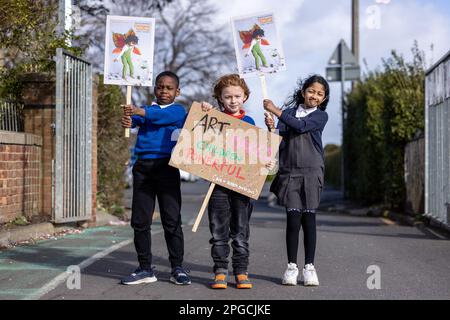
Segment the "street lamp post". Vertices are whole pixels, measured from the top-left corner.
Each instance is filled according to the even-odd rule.
[[[58,0],[58,22],[57,31],[58,35],[62,37],[63,36],[65,31],[70,31],[72,27],[72,0]],[[71,39],[67,37],[66,42],[68,46],[71,46]]]
[[[359,0],[352,0],[352,52],[358,62],[359,62],[360,56],[360,50],[359,45],[360,47],[359,38]]]

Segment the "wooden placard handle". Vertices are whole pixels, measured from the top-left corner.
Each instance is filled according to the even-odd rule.
[[[192,232],[197,232],[197,230],[201,221],[203,215],[205,211],[208,204],[209,200],[216,185],[217,184],[212,183],[211,184],[207,193],[197,217],[192,229]]]
[[[129,105],[133,102],[131,102],[132,90],[132,86],[127,86],[126,100],[126,104]],[[128,138],[130,137],[130,128],[125,128],[125,137]]]
[[[269,98],[268,95],[267,90],[267,86],[265,76],[266,75],[262,74],[260,76],[259,74],[263,96],[263,98],[264,100]],[[273,120],[273,115],[271,113],[267,112],[265,113],[269,114],[272,118]],[[268,127],[269,132],[272,132],[273,129]]]

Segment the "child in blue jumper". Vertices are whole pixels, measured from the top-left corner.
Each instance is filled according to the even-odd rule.
[[[155,198],[158,197],[160,209],[160,216],[169,253],[169,259],[172,270],[170,281],[180,285],[187,285],[192,282],[182,266],[184,251],[184,241],[181,223],[181,204],[180,175],[179,170],[168,165],[172,150],[176,143],[171,138],[173,132],[182,128],[186,117],[186,111],[182,105],[173,102],[180,93],[178,76],[172,72],[166,71],[159,74],[156,78],[154,91],[156,99],[150,106],[139,107],[128,105],[124,107],[124,115],[122,119],[122,126],[126,128],[139,127],[135,151],[137,160],[133,168],[133,192],[131,225],[134,230],[134,242],[140,267],[129,276],[124,278],[121,282],[128,285],[153,282],[157,280],[152,270],[151,233],[152,216],[155,206]]]
[[[269,100],[264,100],[264,108],[279,118],[278,127],[279,133],[283,138],[279,150],[279,170],[271,186],[271,190],[277,197],[280,204],[286,208],[287,218],[287,227],[286,238],[288,261],[288,266],[282,278],[282,285],[296,285],[299,272],[297,265],[297,254],[300,230],[303,226],[304,236],[305,262],[303,270],[304,286],[318,286],[319,282],[314,265],[314,261],[316,242],[316,218],[315,210],[319,207],[321,193],[323,188],[324,164],[324,159],[322,141],[322,133],[329,117],[325,111],[329,100],[330,89],[326,80],[322,76],[314,75],[306,80],[296,91],[284,110],[279,109]],[[275,128],[273,118],[266,113],[266,125],[271,129]]]

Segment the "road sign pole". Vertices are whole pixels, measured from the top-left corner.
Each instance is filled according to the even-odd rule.
[[[360,67],[358,61],[348,47],[343,39],[341,40],[328,62],[328,66],[326,70],[328,80],[336,82],[341,81],[341,110],[342,132],[341,155],[341,190],[345,198],[345,176],[344,144],[345,114],[346,110],[345,95],[345,81],[359,81],[360,77]]]
[[[359,21],[359,0],[352,0],[352,52],[359,65],[360,47],[360,42]],[[357,81],[352,81],[352,91],[355,87]]]
[[[352,0],[352,52],[355,57],[355,58],[359,65],[360,49],[360,42],[359,21],[359,0]]]
[[[345,118],[344,114],[345,112],[345,64],[342,58],[344,54],[344,48],[343,41],[340,45],[341,67],[341,112],[342,128],[342,132],[341,155],[341,190],[343,194],[343,195],[345,199],[345,181],[344,183],[345,176],[344,169],[345,171],[344,160],[344,136],[345,122],[344,124]]]

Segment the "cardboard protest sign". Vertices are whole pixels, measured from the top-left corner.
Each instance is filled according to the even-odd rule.
[[[216,110],[206,112],[202,111],[201,105],[195,102],[191,107],[184,126],[179,135],[177,144],[174,149],[169,164],[175,167],[201,177],[213,183],[227,188],[254,199],[258,199],[267,176],[268,172],[265,165],[276,158],[281,140],[280,136],[254,126]]]
[[[231,24],[239,73],[242,78],[264,75],[286,70],[284,53],[281,45],[281,41],[276,28],[274,15],[271,13],[263,13],[249,16],[235,17],[231,18]]]
[[[133,86],[152,86],[153,74],[153,58],[154,52],[155,22],[155,18],[116,16],[107,16],[105,40],[104,83],[107,84]]]

